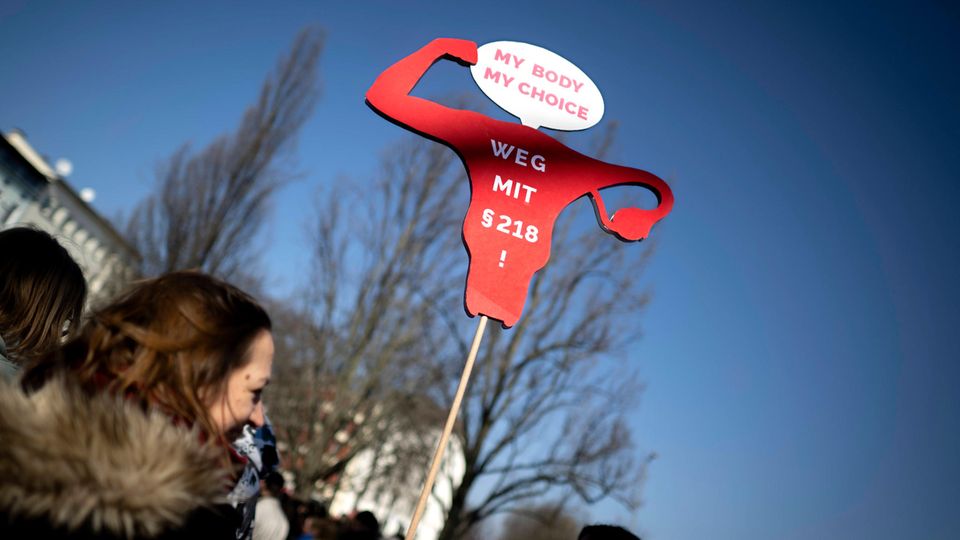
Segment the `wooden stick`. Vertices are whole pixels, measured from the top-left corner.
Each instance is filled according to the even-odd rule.
[[[436,449],[430,469],[418,501],[412,520],[405,536],[405,540],[414,540],[416,531],[432,490],[447,443],[455,422],[471,373],[488,318],[482,314],[479,322],[456,394],[445,424],[440,440]]]

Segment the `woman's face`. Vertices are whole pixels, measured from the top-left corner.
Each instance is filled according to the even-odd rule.
[[[248,423],[260,428],[264,422],[264,412],[261,398],[263,390],[270,380],[274,350],[274,345],[271,333],[263,329],[253,340],[247,353],[249,360],[244,366],[233,370],[228,377],[225,393],[212,401],[209,411],[210,416],[217,428],[230,440],[236,439],[241,433],[244,426]]]

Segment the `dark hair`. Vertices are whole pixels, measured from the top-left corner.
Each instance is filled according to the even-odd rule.
[[[578,540],[640,540],[640,538],[621,527],[612,525],[591,525],[583,528],[578,536]]]
[[[354,521],[368,531],[372,532],[379,533],[379,522],[373,513],[369,511],[361,511],[355,516]]]
[[[277,496],[281,494],[285,485],[285,481],[283,477],[279,472],[271,471],[263,478],[265,486],[271,495]]]
[[[253,339],[261,332],[271,329],[270,317],[257,302],[238,288],[212,277],[198,272],[175,272],[137,283],[126,293],[110,304],[96,311],[84,325],[79,336],[65,344],[61,350],[43,359],[25,371],[23,385],[32,389],[41,386],[57,372],[67,372],[90,392],[107,390],[119,395],[140,399],[145,406],[154,407],[178,420],[198,427],[221,442],[227,443],[210,417],[206,404],[210,397],[222,394],[230,373],[249,362],[247,352]]]
[[[65,329],[73,335],[79,327],[87,291],[86,281],[80,268],[67,251],[48,233],[33,228],[18,227],[0,231],[0,332],[12,361],[25,364],[59,347]]]

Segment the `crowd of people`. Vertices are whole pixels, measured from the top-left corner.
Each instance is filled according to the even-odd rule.
[[[135,282],[124,294],[84,316],[87,288],[81,269],[54,237],[36,229],[21,227],[0,231],[0,538],[155,538],[380,540],[379,520],[369,511],[335,518],[317,501],[301,501],[287,494],[279,468],[280,460],[261,396],[270,379],[274,353],[270,316],[254,298],[231,284],[199,272],[181,271]],[[579,540],[637,538],[621,528],[584,528]]]

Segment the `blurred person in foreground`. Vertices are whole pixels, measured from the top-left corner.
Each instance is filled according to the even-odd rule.
[[[141,282],[111,304],[95,312],[76,338],[26,368],[22,381],[26,394],[6,385],[0,393],[0,477],[0,526],[6,523],[18,534],[33,532],[45,537],[157,538],[170,537],[240,538],[243,519],[229,495],[247,461],[230,446],[248,424],[259,427],[265,422],[261,394],[270,378],[274,351],[269,317],[256,301],[235,287],[199,272],[177,272]]]
[[[46,232],[26,227],[18,227],[0,231],[0,377],[14,378],[18,375],[21,365],[29,363],[56,349],[65,335],[76,333],[79,327],[87,291],[86,281],[80,268],[62,245]]]

